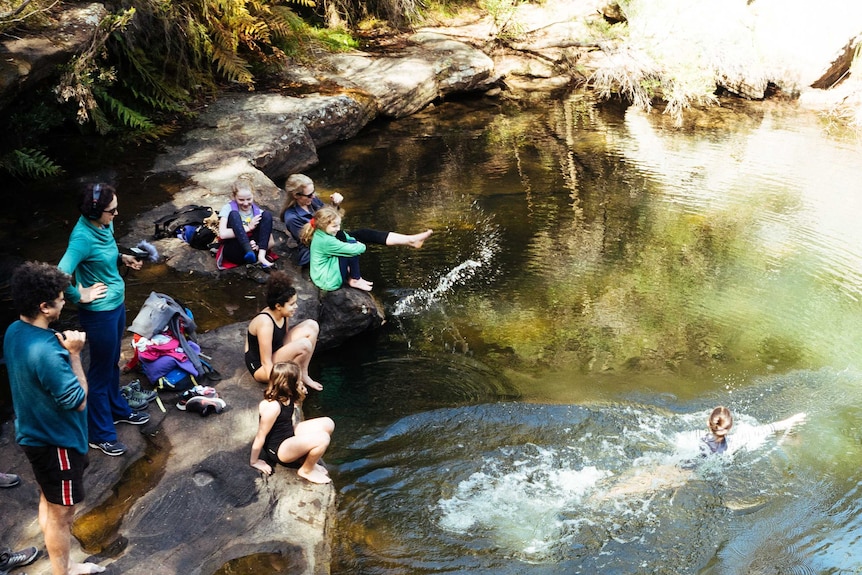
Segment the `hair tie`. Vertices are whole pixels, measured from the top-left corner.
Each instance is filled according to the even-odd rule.
[[[309,222],[309,223],[313,229],[314,228],[316,227],[316,221],[314,217],[312,217]]]

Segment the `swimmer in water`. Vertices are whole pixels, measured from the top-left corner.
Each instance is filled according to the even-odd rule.
[[[708,432],[699,438],[699,444],[701,459],[717,455],[730,455],[741,449],[758,444],[762,439],[781,431],[788,432],[795,426],[804,422],[807,416],[805,413],[799,413],[780,421],[745,429],[730,435],[733,424],[733,418],[729,409],[723,406],[718,406],[712,410],[707,420]],[[689,461],[682,465],[672,464],[661,465],[654,468],[635,468],[621,475],[610,488],[600,493],[595,493],[589,500],[593,503],[599,503],[611,499],[643,494],[681,486],[689,480],[697,465],[698,461]]]

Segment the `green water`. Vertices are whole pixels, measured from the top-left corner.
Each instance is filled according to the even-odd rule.
[[[372,247],[360,261],[390,316],[381,332],[317,359],[326,389],[311,408],[334,417],[338,426],[328,459],[341,495],[334,573],[737,573],[772,565],[780,572],[858,572],[862,563],[852,544],[860,512],[857,494],[859,446],[860,289],[862,285],[862,228],[856,221],[862,202],[862,147],[855,139],[829,132],[817,118],[784,105],[734,103],[691,117],[691,125],[676,131],[661,115],[596,107],[586,99],[575,98],[528,110],[471,102],[451,103],[401,121],[374,125],[354,140],[322,150],[320,165],[308,171],[322,196],[337,190],[345,195],[345,227],[376,227],[413,233],[431,226],[436,232],[422,250]],[[798,432],[738,457],[725,469],[700,473],[684,484],[599,507],[589,502],[611,478],[676,460],[680,446],[674,434],[702,428],[709,408],[724,403],[752,426],[807,410],[810,419]]]

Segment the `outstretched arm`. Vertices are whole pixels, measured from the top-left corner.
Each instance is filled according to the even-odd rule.
[[[789,430],[796,425],[800,424],[804,422],[808,414],[801,412],[783,420],[773,423],[772,426],[775,431],[784,431]]]
[[[253,442],[250,457],[250,465],[254,468],[266,473],[267,475],[272,474],[273,470],[269,464],[260,458],[260,454],[268,434],[272,428],[280,410],[278,403],[274,401],[264,400],[259,405],[259,427]]]

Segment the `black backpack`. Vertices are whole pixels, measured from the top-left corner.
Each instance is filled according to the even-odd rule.
[[[154,221],[155,230],[154,235],[155,240],[170,237],[180,237],[189,243],[191,247],[198,249],[207,249],[216,239],[216,235],[202,222],[213,215],[213,209],[207,206],[193,205],[187,205]],[[192,229],[186,230],[187,226]]]

